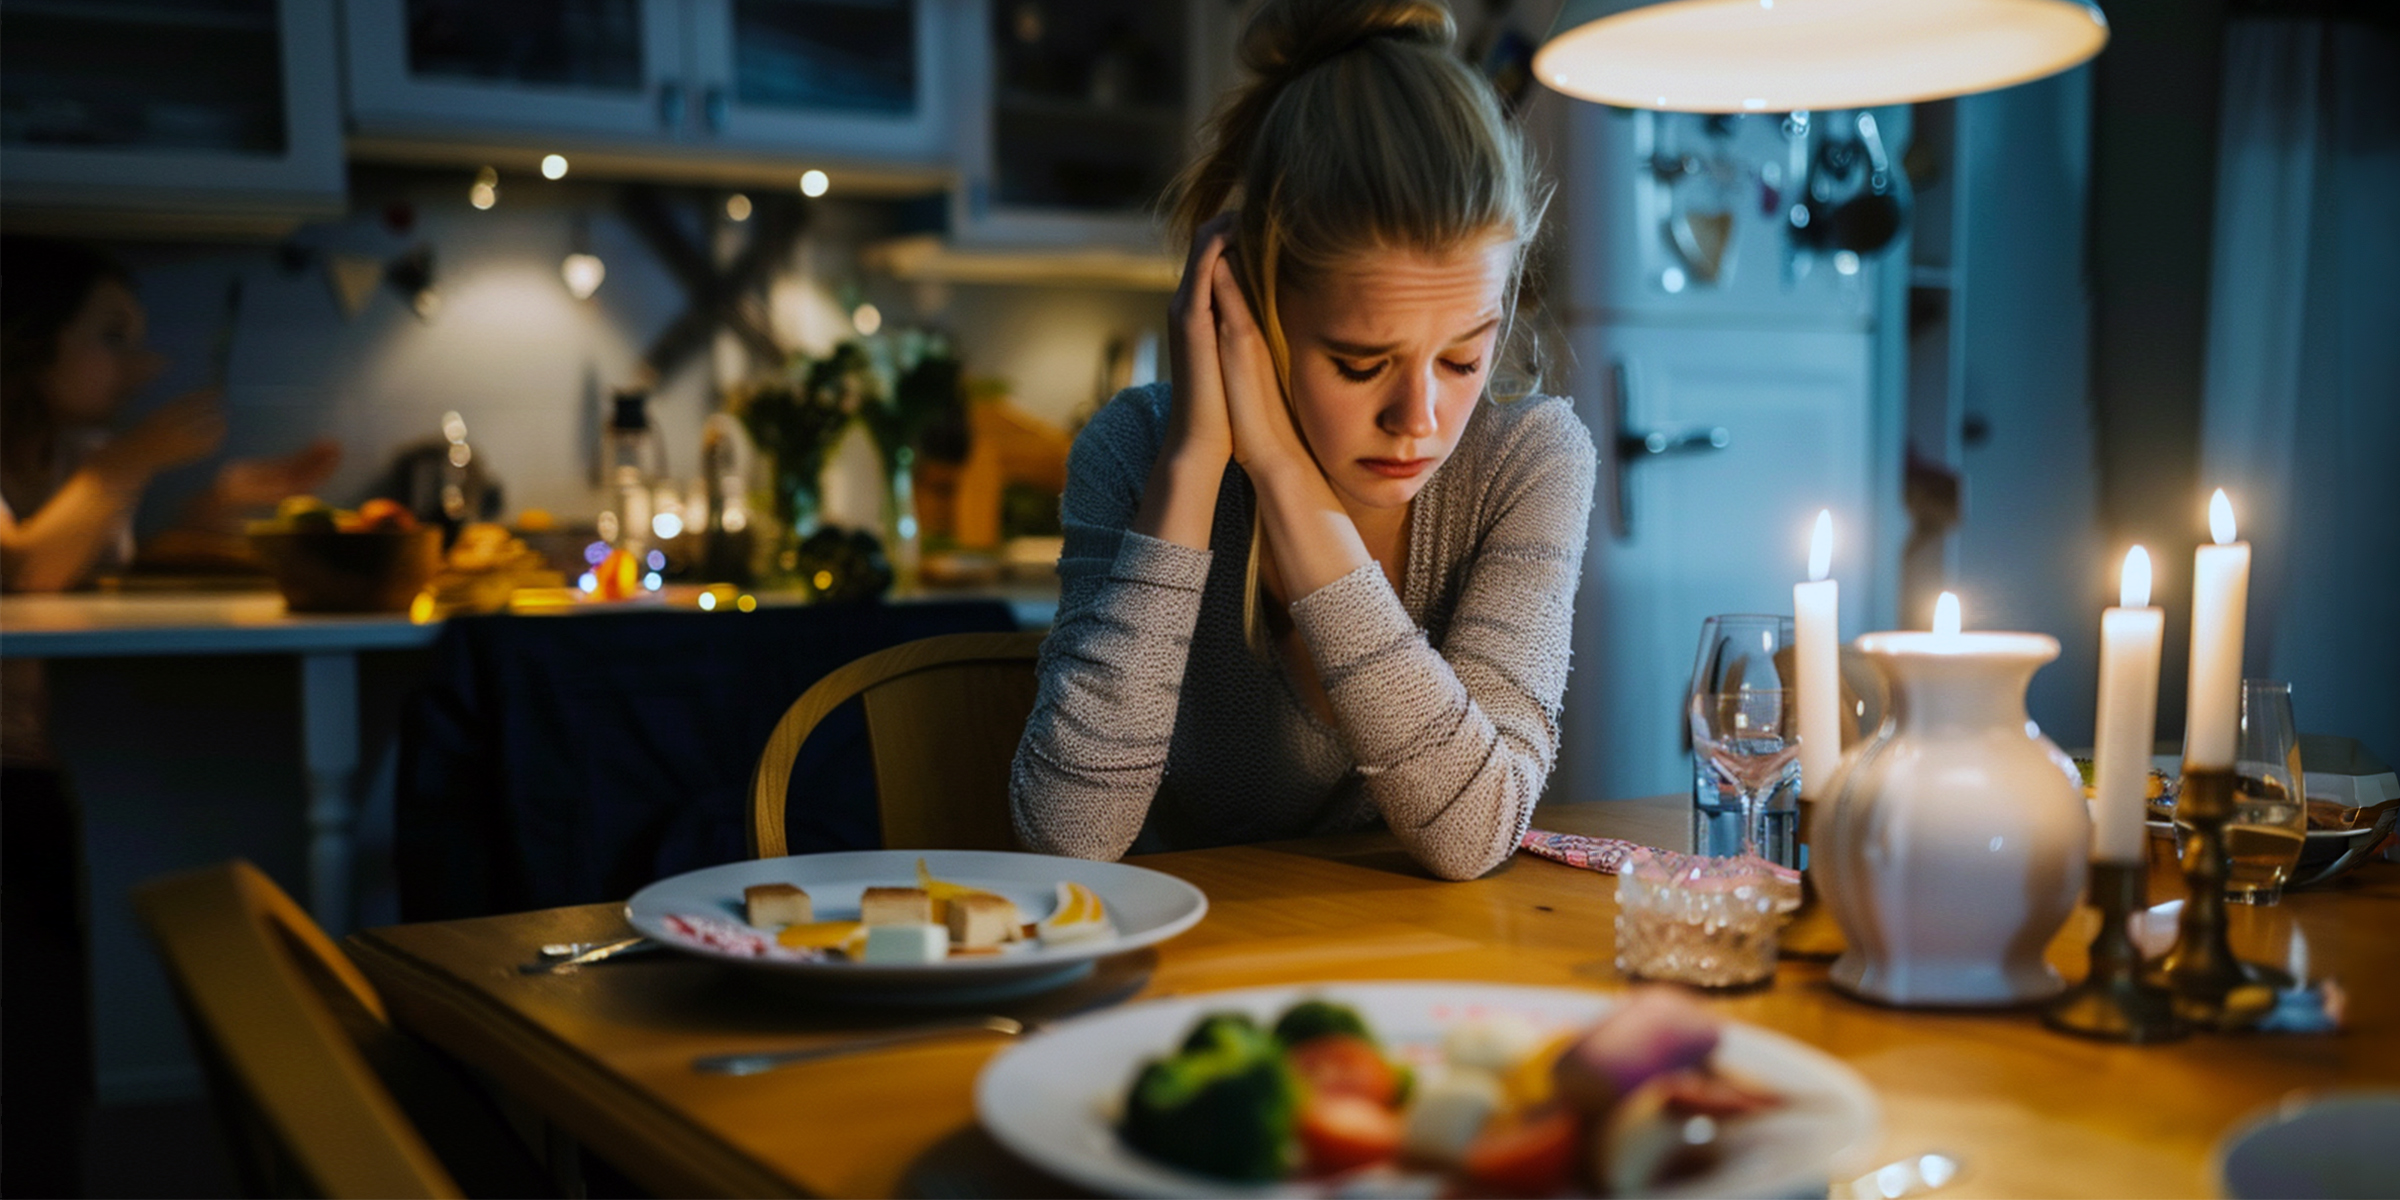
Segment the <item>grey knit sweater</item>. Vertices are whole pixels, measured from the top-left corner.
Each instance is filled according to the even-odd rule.
[[[1164,383],[1124,391],[1098,413],[1073,444],[1063,505],[1062,597],[1055,624],[1041,651],[1039,695],[1013,765],[1012,804],[1018,838],[1031,850],[1093,858],[1348,831],[1384,822],[1435,875],[1470,879],[1496,866],[1515,849],[1556,758],[1572,618],[1596,466],[1590,436],[1563,399],[1479,402],[1457,448],[1418,495],[1409,518],[1404,595],[1371,562],[1289,606],[1337,719],[1331,728],[1300,699],[1274,651],[1254,651],[1244,637],[1242,592],[1255,495],[1239,465],[1228,466],[1206,552],[1129,531],[1152,463],[1164,439],[1171,391]]]

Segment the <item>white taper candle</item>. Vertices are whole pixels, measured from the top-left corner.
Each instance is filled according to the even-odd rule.
[[[1830,511],[1819,511],[1810,542],[1809,580],[1794,587],[1797,691],[1802,795],[1812,798],[1829,798],[1828,786],[1841,758],[1839,679],[1839,583],[1829,577],[1832,533]]]
[[[2148,605],[2152,575],[2146,551],[2137,545],[2128,552],[2122,574],[2120,605],[2105,609],[2102,628],[2094,771],[2095,861],[2138,863],[2143,861],[2143,826],[2147,805],[2147,780],[2155,731],[2157,686],[2163,639],[2163,610]]]
[[[2222,488],[2211,499],[2210,522],[2215,544],[2197,547],[2193,585],[2192,630],[2184,769],[2231,769],[2234,765],[2239,712],[2250,556],[2249,545],[2234,540],[2235,528],[2231,507]]]

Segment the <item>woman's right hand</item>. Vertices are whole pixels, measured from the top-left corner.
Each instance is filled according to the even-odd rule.
[[[130,429],[106,443],[93,457],[103,465],[139,477],[137,483],[163,470],[206,457],[224,441],[228,424],[220,403],[221,391],[213,388],[187,393],[164,404],[141,419]]]
[[[1220,471],[1233,455],[1233,440],[1217,346],[1217,316],[1212,296],[1212,279],[1230,241],[1235,214],[1227,211],[1201,226],[1195,234],[1184,274],[1170,306],[1173,399],[1163,454]]]

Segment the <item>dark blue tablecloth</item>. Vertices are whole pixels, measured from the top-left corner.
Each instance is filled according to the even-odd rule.
[[[978,601],[770,608],[747,614],[649,610],[547,617],[494,616],[453,618],[433,647],[430,681],[408,702],[402,724],[395,849],[402,920],[433,920],[620,899],[657,878],[746,857],[750,776],[771,729],[791,702],[831,670],[882,648],[937,634],[1015,629],[1005,604]],[[823,724],[802,750],[788,797],[787,828],[792,853],[877,847],[880,835],[863,722],[855,702]]]

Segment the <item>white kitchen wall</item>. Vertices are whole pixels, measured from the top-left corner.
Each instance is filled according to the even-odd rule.
[[[643,349],[685,309],[682,287],[614,210],[615,191],[605,183],[504,179],[498,206],[486,212],[469,207],[464,172],[366,174],[353,182],[354,212],[344,220],[304,225],[285,242],[313,256],[297,266],[277,246],[127,243],[109,247],[131,267],[150,314],[152,344],[175,360],[166,377],[132,407],[137,412],[209,380],[230,280],[243,281],[225,383],[232,431],[219,457],[163,477],[146,498],[139,524],[146,531],[164,527],[225,458],[289,452],[322,435],[345,443],[346,460],[322,491],[334,503],[356,503],[386,473],[397,450],[435,435],[443,411],[463,413],[480,458],[505,485],[509,511],[539,506],[573,519],[595,510],[589,462],[607,394],[635,379]],[[910,284],[861,276],[856,249],[885,229],[881,206],[827,201],[816,206],[808,234],[769,288],[771,323],[783,341],[815,353],[850,333],[847,312],[862,297],[883,309],[886,333],[918,322],[950,330],[973,376],[1003,379],[1025,411],[1065,424],[1095,398],[1103,350],[1112,339],[1164,332],[1166,295],[1123,289]],[[420,319],[397,290],[381,286],[355,318],[344,317],[323,264],[335,252],[388,259],[420,244],[433,248],[440,309]],[[656,389],[652,408],[676,474],[696,474],[698,427],[719,396],[720,370],[706,354],[694,356]],[[608,275],[592,299],[574,300],[558,275],[580,217]],[[405,233],[386,219],[395,204],[414,213]]]

